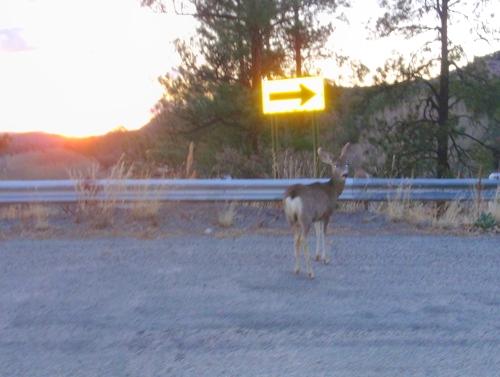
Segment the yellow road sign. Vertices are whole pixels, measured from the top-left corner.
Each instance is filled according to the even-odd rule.
[[[262,89],[263,113],[268,114],[297,112],[320,111],[325,109],[324,80],[320,77],[305,77],[300,78],[277,80],[262,80]]]

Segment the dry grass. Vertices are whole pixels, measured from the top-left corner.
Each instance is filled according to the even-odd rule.
[[[131,204],[130,215],[131,219],[135,221],[148,221],[152,225],[156,227],[159,223],[159,217],[161,206],[161,202],[156,197],[156,193],[153,192],[152,197],[147,197],[150,195],[151,191],[147,186],[143,186],[138,189],[140,197],[145,199],[140,201],[136,201]]]
[[[123,181],[132,177],[133,170],[133,166],[127,164],[121,159],[108,172],[106,179],[117,181],[112,185],[107,185],[102,188],[95,184],[99,176],[99,167],[95,164],[83,171],[69,171],[70,178],[75,181],[75,188],[80,198],[78,201],[75,213],[75,221],[80,222],[86,220],[91,222],[92,226],[98,229],[102,229],[111,226],[114,221],[114,213],[117,206],[124,203],[119,199],[119,194],[123,192],[125,188]]]
[[[395,199],[387,201],[386,210],[386,215],[390,220],[394,221],[398,221],[406,219],[410,216],[407,215],[412,211],[413,207],[411,201],[409,200],[410,188],[402,186],[397,188]]]
[[[23,227],[29,230],[42,231],[48,230],[50,226],[49,218],[58,214],[58,211],[53,207],[47,205],[37,204],[24,204],[22,205],[10,205],[0,209],[0,220],[17,220],[22,222]]]
[[[151,178],[151,169],[143,169],[142,173],[135,168],[134,164],[127,164],[121,157],[118,162],[106,172],[100,171],[99,166],[95,164],[83,170],[72,169],[68,171],[70,178],[74,180],[76,191],[80,197],[74,215],[76,222],[89,221],[93,228],[104,229],[114,225],[116,218],[115,212],[118,207],[125,207],[125,203],[118,199],[127,189],[124,183],[125,179],[140,178],[147,179]],[[140,221],[148,221],[155,227],[159,226],[160,211],[162,204],[157,195],[150,187],[145,185],[136,188],[130,194],[140,199],[132,202],[127,208],[128,212],[125,220]],[[191,141],[187,154],[184,173],[186,178],[193,178],[197,176],[194,167],[194,143]],[[114,180],[115,184],[102,187],[95,185],[98,179]]]
[[[498,188],[494,199],[488,203],[488,212],[492,214],[496,221],[500,224],[500,188]]]
[[[276,167],[278,178],[290,179],[294,178],[311,177],[315,176],[314,169],[313,156],[311,151],[306,151],[296,152],[287,149],[278,153],[276,157]]]
[[[227,228],[231,227],[234,223],[235,218],[237,213],[236,208],[236,203],[232,201],[229,205],[225,205],[223,209],[218,213],[217,217],[217,221],[218,225],[222,227]]]
[[[347,213],[354,213],[358,212],[363,211],[368,207],[365,203],[366,202],[352,201],[345,201],[343,202],[339,202],[339,206],[338,209],[340,212]]]
[[[80,197],[77,204],[76,209],[73,214],[77,223],[84,221],[88,221],[94,229],[103,229],[113,226],[116,220],[115,212],[118,207],[124,207],[124,202],[118,198],[126,189],[124,181],[133,177],[134,171],[134,165],[126,164],[121,158],[106,174],[100,171],[98,165],[94,165],[83,171],[70,171],[69,175],[75,182],[76,190]],[[156,193],[145,185],[137,187],[132,194],[144,200],[134,201],[128,207],[129,210],[125,220],[140,221],[149,221],[154,227],[158,227],[161,202],[156,197]],[[96,181],[101,178],[115,181],[115,184],[106,186],[102,188],[96,185]],[[141,178],[147,179],[151,176],[142,176]]]
[[[404,221],[416,225],[429,225],[436,229],[473,229],[476,222],[482,213],[490,213],[497,220],[497,228],[500,223],[500,189],[497,190],[495,198],[489,201],[483,200],[476,194],[476,200],[472,201],[462,201],[458,200],[446,202],[440,207],[434,203],[426,203],[409,200],[410,188],[400,187],[395,198],[386,202],[370,205],[370,209],[375,212],[382,214],[392,221]]]
[[[446,203],[443,210],[441,216],[435,213],[432,218],[432,226],[439,228],[459,228],[465,226],[470,226],[474,223],[477,218],[477,213],[473,208],[471,211],[471,206],[464,202],[456,201]]]
[[[159,214],[161,206],[161,202],[154,200],[144,200],[146,201],[133,202],[131,210],[131,219],[139,221],[150,221],[152,225],[157,226],[159,222]]]

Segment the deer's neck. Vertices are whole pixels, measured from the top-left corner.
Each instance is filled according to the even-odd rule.
[[[345,186],[345,181],[346,180],[341,177],[336,177],[334,176],[327,182],[328,192],[330,196],[333,200],[334,199],[338,198],[342,192]]]

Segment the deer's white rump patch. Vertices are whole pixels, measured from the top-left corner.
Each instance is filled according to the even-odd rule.
[[[299,197],[292,198],[289,196],[285,198],[285,206],[284,204],[285,213],[289,221],[292,223],[296,221],[302,211],[303,205],[302,199]]]

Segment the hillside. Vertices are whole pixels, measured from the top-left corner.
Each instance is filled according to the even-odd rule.
[[[93,158],[84,156],[66,147],[69,139],[58,135],[48,134],[41,132],[32,132],[30,133],[13,133],[9,134],[9,144],[3,155],[0,155],[0,179],[68,179],[70,171],[82,171],[90,169],[95,162]]]
[[[6,157],[0,157],[0,178],[16,177],[20,178],[41,177],[42,165],[53,167],[52,172],[47,172],[47,178],[51,177],[66,178],[68,169],[85,167],[96,161],[102,169],[107,169],[123,157],[136,165],[151,168],[168,166],[176,168],[183,164],[189,142],[194,141],[196,146],[195,155],[195,168],[204,176],[211,176],[214,165],[222,160],[222,170],[235,171],[228,165],[249,165],[237,171],[255,171],[255,165],[266,161],[268,155],[255,157],[244,155],[239,146],[231,145],[230,133],[219,132],[219,139],[223,140],[210,148],[203,146],[216,136],[212,130],[196,133],[177,134],[175,130],[180,121],[171,114],[162,114],[138,131],[116,130],[105,135],[85,138],[68,138],[39,132],[12,134]],[[359,142],[354,163],[373,174],[385,174],[382,167],[387,164],[386,157],[375,140],[383,137],[383,131],[375,129],[377,116],[389,121],[406,116],[419,93],[425,86],[409,83],[378,87],[366,87],[346,88],[335,86],[329,86],[331,110],[320,117],[321,140],[328,145],[335,145],[346,140]],[[291,148],[305,151],[311,148],[310,133],[307,126],[298,131],[281,130],[283,141],[280,149]],[[476,66],[486,67],[491,77],[500,76],[500,51],[488,56],[477,58],[463,70]],[[465,123],[462,127],[478,138],[491,137],[490,133],[484,132],[484,126],[489,127],[488,119],[483,119],[481,128],[475,129]],[[269,147],[265,144],[262,153],[269,153]],[[460,108],[465,114],[468,110],[462,103]],[[265,130],[263,142],[268,136]],[[452,76],[456,76],[457,72],[452,72]]]
[[[7,153],[14,154],[32,151],[38,151],[63,147],[66,140],[64,137],[57,135],[40,132],[30,132],[26,133],[9,133],[10,141]]]

